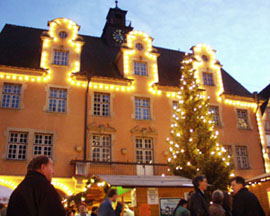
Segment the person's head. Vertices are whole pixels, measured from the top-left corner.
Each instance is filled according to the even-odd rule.
[[[75,216],[75,210],[71,210],[68,212],[68,216]]]
[[[111,190],[110,189],[108,193],[108,197],[111,201],[115,202],[117,199],[118,195],[116,189],[112,189]]]
[[[29,171],[34,170],[39,172],[43,174],[47,179],[47,180],[51,182],[52,178],[54,173],[53,162],[50,158],[44,155],[40,155],[33,158],[28,165],[27,170]]]
[[[85,213],[86,209],[86,204],[83,202],[81,202],[78,209],[79,213],[82,213],[80,214]]]
[[[96,206],[94,206],[91,211],[93,213],[97,214],[98,212],[98,207]]]
[[[206,191],[208,186],[208,184],[207,180],[205,176],[198,176],[194,178],[192,184],[193,182],[193,184],[195,188],[196,189],[200,189],[202,191]]]
[[[231,179],[231,186],[234,194],[237,194],[241,189],[245,187],[245,179],[243,177],[237,176],[238,177],[233,177],[235,178]]]
[[[181,199],[178,204],[178,205],[183,207],[186,208],[187,208],[188,201],[184,199]]]
[[[213,203],[222,205],[224,196],[223,192],[220,190],[215,190],[212,194],[212,199]]]
[[[0,203],[0,210],[4,208],[6,206],[2,203]]]

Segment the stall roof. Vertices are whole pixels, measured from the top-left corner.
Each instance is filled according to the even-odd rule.
[[[137,176],[117,175],[98,175],[98,178],[99,177],[105,181],[113,186],[132,187],[193,187],[192,182],[190,179],[178,176],[163,176],[165,177],[159,176]]]

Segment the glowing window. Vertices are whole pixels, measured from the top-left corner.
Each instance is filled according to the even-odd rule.
[[[238,126],[241,129],[249,129],[248,118],[248,112],[247,110],[237,109]]]

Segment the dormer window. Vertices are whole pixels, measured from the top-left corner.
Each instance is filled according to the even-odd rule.
[[[59,33],[59,37],[63,39],[67,38],[68,34],[66,33],[68,32],[62,31]]]
[[[53,64],[57,65],[61,65],[65,66],[68,65],[68,56],[69,52],[68,51],[54,50],[54,59]]]
[[[203,77],[204,85],[213,86],[214,86],[213,74],[211,73],[209,73],[203,72]]]
[[[147,76],[147,64],[143,62],[134,62],[134,74],[137,75],[143,76]]]

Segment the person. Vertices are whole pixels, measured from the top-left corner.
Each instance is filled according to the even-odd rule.
[[[115,202],[116,202],[118,195],[117,196],[117,191],[114,189],[110,189],[112,190],[109,190],[107,197],[101,204],[99,208],[99,211],[98,216],[115,216],[115,212],[112,206],[112,203]]]
[[[245,180],[243,177],[237,176],[231,180],[231,185],[233,192],[232,216],[265,216],[265,214],[256,196],[245,187]]]
[[[210,216],[225,216],[225,211],[222,206],[223,201],[224,197],[223,192],[219,190],[215,190],[212,195],[212,200],[213,204],[209,207],[209,210]]]
[[[27,169],[27,173],[24,179],[12,193],[8,205],[7,212],[7,216],[46,216],[65,216],[66,212],[61,202],[60,197],[56,190],[51,183],[52,178],[54,173],[53,162],[49,157],[42,155],[33,158],[28,165]]]
[[[92,207],[91,214],[91,216],[97,216],[98,214],[98,208],[99,207],[96,206]]]
[[[222,206],[225,211],[225,216],[232,216],[231,211],[232,202],[231,201],[231,197],[229,193],[227,192],[222,193],[224,194],[223,202]]]
[[[191,216],[209,216],[208,204],[204,192],[207,190],[208,184],[207,180],[205,176],[198,176],[193,179],[193,183],[195,191],[192,194],[189,200],[188,205],[188,209],[190,210],[191,214]]]
[[[78,208],[79,213],[75,216],[89,216],[86,211],[88,209],[86,208],[87,206],[85,202],[81,202]]]
[[[70,216],[75,216],[75,210],[73,209],[69,211],[67,215]]]
[[[117,202],[116,208],[115,211],[115,216],[121,216],[121,214],[123,210],[123,204],[121,202]]]
[[[0,204],[0,216],[6,216],[6,213],[7,209],[5,205],[1,203]]]
[[[175,209],[174,208],[173,216],[190,216],[190,212],[187,208],[188,201],[184,199],[180,199],[180,200]]]

